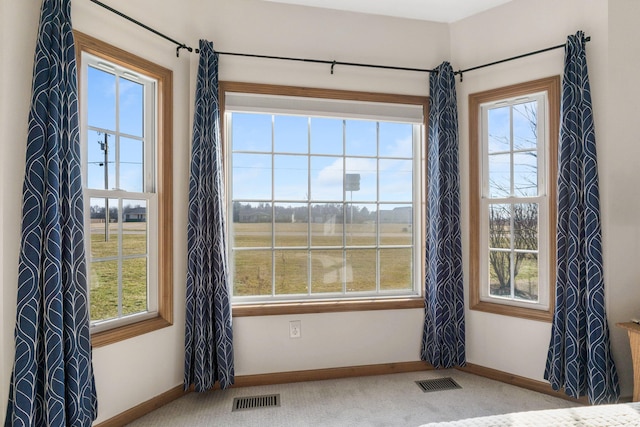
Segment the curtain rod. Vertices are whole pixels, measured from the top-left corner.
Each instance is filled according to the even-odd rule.
[[[177,45],[176,50],[176,57],[179,57],[180,49],[184,49],[189,52],[193,52],[195,50],[193,48],[183,43],[179,42],[172,38],[148,26],[109,6],[97,0],[89,0],[92,2],[129,21],[159,36]],[[196,48],[195,51],[197,53],[200,51]]]
[[[216,51],[219,55],[223,55],[247,57],[304,62],[324,64],[331,65],[331,74],[334,74],[334,66],[339,65],[383,69],[431,73],[435,71],[431,69],[405,67],[360,63],[315,59],[252,54]],[[176,46],[176,56],[179,57],[180,50],[184,49],[191,52],[199,53],[199,50],[186,45],[152,28],[97,0],[90,0],[90,1],[147,30],[175,44]],[[464,73],[506,62],[538,54],[565,47],[565,43],[550,47],[500,60],[454,72],[454,75],[459,75],[462,83]],[[585,37],[584,41],[589,42],[592,37]]]
[[[454,72],[455,75],[460,75],[460,81],[463,82],[463,73],[487,67],[514,60],[519,59],[530,56],[561,48],[565,48],[566,44],[562,44],[550,47],[511,57],[477,66],[471,67],[463,70],[459,70]],[[589,42],[592,37],[588,36],[584,37],[584,41]]]
[[[339,65],[384,69],[421,72],[433,72],[434,70],[430,69],[426,69],[406,67],[393,66],[361,63],[347,62],[332,60],[311,59],[305,58],[286,57],[255,54],[251,54],[215,51],[221,55],[225,55],[269,59],[284,60],[315,63],[318,63],[331,65],[331,74],[334,74],[334,66]]]

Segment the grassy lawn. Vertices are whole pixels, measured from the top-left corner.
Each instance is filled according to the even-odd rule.
[[[124,223],[123,228],[124,232],[122,236],[122,255],[127,256],[139,256],[137,257],[123,260],[121,268],[122,280],[122,315],[133,314],[147,309],[147,289],[146,278],[147,274],[146,247],[146,223]],[[117,260],[103,260],[91,262],[89,271],[90,285],[90,308],[91,320],[101,320],[114,318],[118,316],[118,277],[120,273]],[[117,224],[110,224],[109,238],[105,240],[105,233],[104,224],[92,224],[91,237],[91,255],[92,259],[101,258],[117,257],[119,241],[117,233]]]
[[[344,244],[348,247],[343,252],[343,224],[312,224],[309,231],[306,223],[275,223],[277,235],[273,237],[270,223],[235,223],[234,228],[234,247],[253,249],[234,251],[234,295],[271,295],[273,280],[276,294],[308,294],[308,284],[312,293],[342,292],[344,287],[347,292],[376,291],[376,277],[379,273],[381,290],[412,289],[412,248],[382,248],[378,251],[372,248],[357,248],[357,246],[372,246],[376,244],[376,224],[347,224]],[[382,245],[409,245],[412,241],[412,234],[405,224],[381,224],[380,238]],[[272,242],[278,247],[293,249],[271,251]],[[378,252],[380,265],[376,269]],[[323,246],[333,246],[336,248],[319,248]],[[305,249],[308,245],[311,249],[310,253]]]
[[[318,293],[354,293],[375,290],[378,276],[381,290],[408,289],[412,288],[412,248],[357,248],[375,245],[375,224],[348,224],[343,242],[342,225],[312,224],[310,232],[304,223],[275,223],[278,234],[275,238],[276,245],[287,249],[271,251],[273,239],[270,224],[264,223],[252,224],[234,224],[235,247],[252,249],[234,251],[234,294],[239,296],[248,295],[271,295],[273,281],[276,295]],[[122,238],[122,252],[125,257],[121,265],[122,285],[122,316],[147,310],[146,228],[144,223],[125,223]],[[107,259],[90,263],[90,276],[91,320],[99,320],[118,317],[118,260]],[[536,300],[538,292],[538,273],[537,260],[533,257],[522,261],[515,283],[516,297],[523,299]],[[109,240],[105,240],[104,224],[92,224],[91,253],[93,259],[117,257],[119,243],[116,224],[111,224]],[[412,234],[403,224],[381,224],[380,238],[382,245],[411,245]],[[494,272],[491,272],[491,295],[501,294]]]

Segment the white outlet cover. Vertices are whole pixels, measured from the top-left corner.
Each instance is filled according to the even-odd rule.
[[[294,339],[295,338],[301,338],[301,322],[300,320],[296,320],[294,321],[290,321],[289,327],[290,337],[290,338]]]

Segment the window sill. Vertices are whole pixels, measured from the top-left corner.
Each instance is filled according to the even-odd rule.
[[[238,304],[233,306],[232,311],[232,317],[238,317],[265,316],[278,315],[324,313],[360,311],[383,310],[409,309],[424,308],[424,297],[409,297],[411,298],[391,299],[375,299],[347,300],[290,302],[280,303],[244,304]]]
[[[483,301],[471,301],[470,305],[470,309],[480,311],[496,314],[527,319],[532,320],[552,323],[553,315],[553,307],[543,310],[508,305]]]
[[[101,347],[157,330],[173,325],[172,323],[160,316],[158,316],[153,318],[118,327],[108,330],[95,333],[91,335],[91,343],[93,348]]]

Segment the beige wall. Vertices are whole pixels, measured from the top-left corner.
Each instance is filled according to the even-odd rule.
[[[29,0],[21,2],[11,2],[3,1],[0,16],[0,41],[2,54],[0,64],[0,185],[0,202],[2,223],[1,240],[0,272],[2,279],[2,287],[0,301],[2,308],[0,316],[1,327],[0,374],[0,414],[4,420],[13,358],[13,328],[15,323],[17,282],[18,252],[20,238],[21,194],[24,169],[28,111],[30,99],[32,67],[40,4],[39,0]]]
[[[623,397],[632,393],[632,371],[629,347],[625,332],[615,327],[615,323],[640,315],[640,293],[636,290],[640,270],[634,258],[638,254],[640,218],[638,213],[638,176],[634,153],[638,153],[637,137],[627,124],[635,122],[635,101],[640,94],[630,78],[640,65],[640,58],[633,44],[639,35],[635,23],[640,15],[639,3],[633,1],[579,0],[539,0],[535,2],[518,0],[451,25],[452,58],[457,67],[464,68],[564,43],[567,35],[582,29],[591,39],[586,48],[593,102],[599,166],[606,294],[608,315],[612,338],[612,351],[619,371]],[[467,310],[467,349],[470,362],[542,381],[550,335],[550,324]],[[563,49],[546,53],[465,74],[463,83],[458,85],[463,186],[463,211],[468,225],[468,116],[468,94],[480,91],[563,73]]]
[[[628,299],[640,274],[640,264],[633,259],[639,244],[640,217],[635,215],[638,193],[635,136],[624,127],[633,117],[637,88],[625,66],[640,67],[640,56],[629,52],[638,36],[635,23],[640,15],[635,0],[562,0],[516,1],[451,25],[298,7],[252,0],[190,2],[180,7],[170,2],[113,0],[108,4],[196,48],[199,37],[211,40],[217,50],[432,68],[447,59],[458,69],[565,42],[566,36],[581,28],[592,37],[588,52],[596,118],[602,189],[605,260],[609,312],[612,322],[640,314],[638,297]],[[73,27],[174,70],[174,270],[175,326],[94,350],[94,364],[100,402],[98,422],[107,419],[182,383],[186,220],[190,133],[197,55],[184,53],[176,59],[174,46],[89,2],[73,0]],[[422,309],[371,312],[236,318],[234,322],[236,373],[240,375],[419,360]],[[26,0],[19,2],[2,2],[0,103],[2,236],[0,251],[2,322],[0,362],[0,397],[5,403],[12,360],[21,195],[32,63],[40,0]],[[428,80],[425,74],[354,68],[337,66],[332,76],[328,66],[222,56],[220,63],[221,80],[230,80],[420,95],[428,95]],[[550,328],[549,324],[467,311],[468,361],[534,379],[542,379]],[[562,73],[562,50],[466,74],[463,83],[457,83],[460,116],[464,235],[468,235],[467,122],[467,95],[472,92]],[[631,394],[629,349],[621,331],[613,330],[614,351],[623,379],[623,394]],[[288,321],[293,319],[302,320],[302,340],[288,339]],[[0,415],[4,416],[5,404],[0,402]]]

